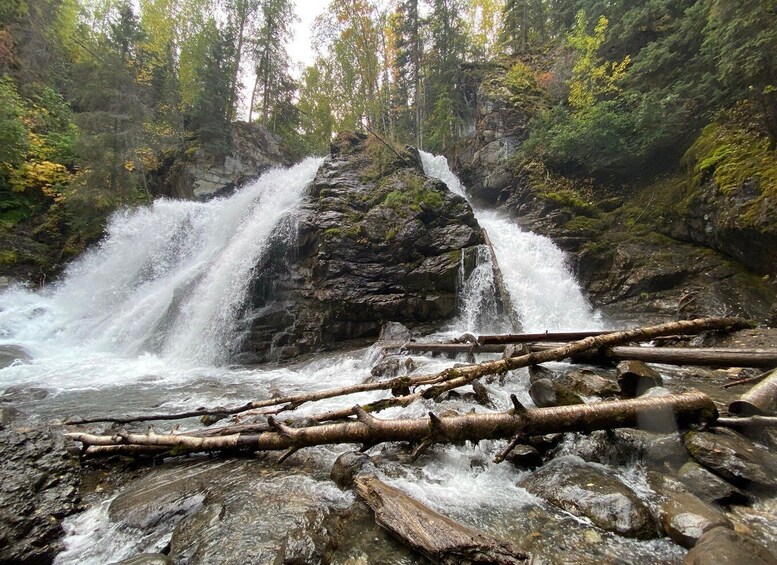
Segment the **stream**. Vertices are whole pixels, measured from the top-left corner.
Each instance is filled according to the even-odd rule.
[[[201,406],[233,406],[276,393],[309,392],[363,382],[381,356],[376,347],[330,353],[288,364],[247,367],[227,365],[252,270],[279,224],[290,220],[322,160],[310,158],[287,170],[274,169],[232,196],[204,202],[158,200],[150,207],[117,213],[111,220],[105,240],[72,265],[59,283],[39,292],[18,286],[0,293],[0,347],[23,351],[19,360],[0,370],[0,390],[12,387],[38,392],[16,406],[40,421],[78,416],[175,411]],[[424,562],[383,533],[362,510],[354,509],[354,494],[338,489],[327,475],[342,446],[307,448],[279,467],[263,455],[253,459],[190,458],[104,481],[106,474],[96,470],[86,491],[87,510],[65,520],[67,549],[56,558],[59,565],[112,563],[143,552],[168,551],[176,563],[274,563],[280,551],[303,552],[329,543],[331,563],[413,563]],[[478,444],[437,446],[414,463],[394,445],[371,450],[382,479],[448,516],[518,543],[543,563],[680,563],[686,550],[665,538],[643,541],[611,534],[528,493],[515,483],[529,472],[491,462],[505,442],[483,441]],[[475,209],[477,219],[489,232],[509,292],[524,331],[603,329],[603,322],[587,303],[565,262],[564,254],[548,239],[525,231],[493,212]],[[504,331],[506,325],[495,316],[493,276],[489,255],[482,252],[477,269],[460,286],[460,316],[440,336]],[[511,391],[530,407],[527,370],[508,373],[504,383],[485,382],[495,409],[509,409]],[[384,418],[423,416],[430,410],[483,410],[464,393],[438,403],[428,400],[380,413]],[[613,465],[611,471],[649,503],[655,498],[640,460]],[[298,415],[366,403],[383,396],[376,392],[326,400],[297,410]],[[466,194],[442,157],[421,154],[427,174],[442,179],[456,194]],[[449,358],[415,357],[416,372],[433,372],[453,365]],[[577,454],[584,439],[564,442],[557,454]],[[314,531],[327,531],[324,542],[317,541]]]

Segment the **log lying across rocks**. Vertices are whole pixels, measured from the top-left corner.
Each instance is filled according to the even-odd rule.
[[[638,360],[647,362],[678,365],[686,365],[728,367],[732,366],[766,368],[777,367],[777,349],[725,348],[663,347],[614,346],[595,351],[588,355],[584,352],[572,360],[590,363],[629,360]],[[393,347],[410,352],[420,352],[454,354],[465,353],[502,353],[506,346],[494,343],[479,344],[453,343],[434,343],[413,342]],[[559,343],[529,343],[529,351],[536,352],[554,350],[564,345]],[[613,334],[597,334],[600,336]]]
[[[359,476],[354,480],[356,492],[374,512],[377,524],[388,531],[406,545],[429,558],[432,562],[447,565],[458,565],[462,563],[486,563],[496,565],[515,565],[528,562],[530,556],[516,546],[459,523],[432,510],[399,490],[384,483],[373,476]]]
[[[157,434],[150,431],[145,434],[116,433],[109,435],[95,435],[78,431],[66,434],[71,439],[82,443],[88,450],[89,446],[118,446],[111,453],[121,452],[120,447],[131,447],[130,452],[137,454],[140,445],[149,447],[149,453],[158,453],[160,447],[182,452],[287,450],[291,453],[305,447],[328,444],[362,444],[370,446],[386,442],[412,442],[439,443],[472,440],[511,438],[517,436],[540,435],[553,432],[588,431],[626,427],[636,427],[658,431],[668,431],[694,423],[701,424],[714,422],[717,416],[715,405],[707,395],[695,390],[683,394],[528,410],[517,404],[514,409],[506,412],[476,413],[441,418],[431,413],[426,418],[379,419],[356,407],[357,420],[293,428],[270,418],[271,431],[210,437],[197,437],[185,434]]]

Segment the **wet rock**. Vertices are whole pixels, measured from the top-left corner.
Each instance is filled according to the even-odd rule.
[[[702,499],[716,504],[746,504],[749,500],[749,496],[745,493],[693,461],[689,461],[682,466],[678,473],[678,477],[688,489]]]
[[[389,355],[380,360],[371,370],[371,376],[386,379],[409,374],[417,368],[415,361],[412,357],[401,355]]]
[[[543,461],[542,456],[536,448],[528,445],[516,445],[511,451],[505,459],[509,462],[519,469],[534,469],[542,465]]]
[[[302,524],[289,531],[272,565],[319,565],[323,563],[329,563],[329,557],[337,544],[327,523],[330,515],[325,509],[307,511]]]
[[[568,434],[562,447],[566,452],[580,457],[584,460],[614,465],[626,465],[641,461],[649,467],[664,469],[667,463],[677,467],[687,461],[689,457],[680,435],[676,433],[666,434],[626,428],[612,430],[596,431],[586,435],[576,434]]]
[[[262,172],[271,167],[291,164],[291,158],[282,147],[279,138],[257,123],[233,122],[232,127],[229,153],[221,159],[200,148],[184,157],[179,156],[166,160],[152,179],[152,190],[158,195],[179,198],[206,200],[218,196],[227,194],[249,181],[258,177]]]
[[[32,358],[28,351],[19,345],[7,344],[5,345],[0,345],[0,369],[7,367],[16,362],[20,362],[25,363],[31,360]]]
[[[532,382],[529,389],[529,394],[536,406],[541,408],[546,407],[584,404],[584,401],[576,394],[567,388],[553,381],[542,378]]]
[[[617,396],[620,392],[618,385],[611,380],[601,376],[589,369],[569,370],[560,376],[559,382],[574,392],[584,396],[594,396],[602,398]]]
[[[15,408],[8,406],[0,406],[0,429],[5,427],[22,417],[23,413]]]
[[[360,474],[369,473],[374,473],[376,469],[370,457],[366,454],[358,452],[346,452],[339,455],[332,467],[330,474],[330,478],[342,489],[346,489],[351,488],[354,478]]]
[[[665,532],[677,543],[687,548],[693,547],[704,532],[720,526],[732,529],[732,524],[720,510],[690,493],[672,493],[660,508],[661,522]]]
[[[317,532],[310,533],[309,528],[319,523],[318,518],[309,520],[310,512],[326,512],[328,508],[338,508],[352,503],[352,496],[341,492],[316,470],[303,470],[287,465],[282,468],[272,468],[259,461],[230,461],[221,465],[208,480],[205,499],[201,507],[186,515],[174,528],[170,544],[170,558],[177,563],[218,563],[228,565],[242,565],[246,563],[273,563],[287,539],[288,558],[316,556],[320,546],[313,552],[303,550],[309,544],[308,536],[317,537]]]
[[[688,553],[683,561],[683,565],[716,565],[729,563],[739,565],[777,565],[777,559],[767,550],[750,538],[725,527],[716,527],[706,532]]]
[[[616,368],[616,373],[618,384],[623,394],[628,397],[634,397],[642,395],[651,387],[662,387],[663,381],[659,373],[640,361],[621,361]]]
[[[0,396],[0,403],[23,403],[45,399],[49,395],[49,391],[46,389],[38,387],[30,387],[19,385],[14,385],[16,386],[7,387]]]
[[[633,491],[610,472],[599,466],[587,463],[576,457],[565,456],[557,458],[518,483],[534,495],[542,497],[565,510],[577,515],[587,517],[596,525],[603,529],[617,533],[626,537],[649,539],[657,537],[656,524],[648,508]]]
[[[398,342],[405,343],[411,341],[412,334],[409,328],[403,324],[396,322],[387,322],[382,327],[378,339],[379,342],[385,341],[392,342]]]
[[[50,563],[56,554],[63,549],[60,539],[63,533],[61,523],[63,519],[79,510],[79,467],[78,460],[68,455],[65,442],[60,434],[49,428],[31,428],[12,424],[0,430],[0,563]]]
[[[685,444],[692,457],[699,463],[739,488],[777,488],[777,455],[757,446],[742,436],[733,432],[720,433],[702,432],[688,432],[684,437]]]
[[[174,565],[174,562],[170,558],[163,554],[159,553],[144,553],[115,563],[112,565]]]

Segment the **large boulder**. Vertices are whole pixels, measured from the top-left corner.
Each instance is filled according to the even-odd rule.
[[[657,526],[647,506],[640,500],[639,496],[613,474],[601,466],[587,463],[576,457],[567,456],[557,458],[521,481],[519,485],[534,495],[542,497],[560,508],[579,516],[585,516],[602,529],[614,532],[626,537],[648,539],[657,537]]]
[[[688,432],[684,437],[685,444],[690,454],[697,462],[733,484],[742,488],[773,489],[777,488],[777,455],[754,444],[742,436],[733,433]]]
[[[289,248],[288,237],[279,237],[257,268],[247,322],[243,361],[285,358],[357,338],[376,338],[386,320],[399,322],[413,328],[433,328],[456,315],[456,290],[463,266],[471,268],[477,246],[483,242],[481,231],[466,200],[448,190],[443,182],[424,175],[416,154],[409,151],[395,153],[376,139],[360,134],[341,134],[332,145],[332,153],[320,168],[302,206],[297,222],[296,245]]]
[[[76,458],[69,456],[62,435],[46,427],[27,427],[24,421],[17,419],[5,427],[0,427],[0,530],[0,563],[50,563],[62,548],[62,519],[79,510],[80,498],[79,488],[80,484],[79,465]]]

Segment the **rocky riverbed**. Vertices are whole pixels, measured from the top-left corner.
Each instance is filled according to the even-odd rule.
[[[776,563],[777,546],[774,438],[769,432],[749,438],[723,429],[665,434],[624,429],[587,434],[560,434],[533,438],[500,466],[491,461],[503,442],[482,442],[478,445],[434,447],[412,462],[404,445],[388,445],[370,450],[371,464],[365,469],[450,517],[517,544],[540,562],[563,563],[656,563],[719,563],[721,555],[732,554],[742,563]],[[127,460],[80,461],[61,437],[61,429],[23,415],[52,400],[41,392],[21,387],[2,394],[3,518],[1,562],[50,562],[59,552],[58,563],[93,563],[127,558],[129,563],[379,563],[418,563],[420,559],[375,525],[369,512],[349,489],[341,490],[335,460],[344,448],[310,448],[279,464],[276,456],[174,458],[159,467]],[[664,387],[649,387],[645,395],[698,387],[712,396],[721,410],[740,393],[736,387],[723,390],[722,385],[753,371],[686,369],[655,366]],[[552,379],[589,403],[619,395],[616,369],[568,367],[554,363]],[[532,376],[522,370],[507,375],[504,383],[486,381],[479,394],[453,394],[428,407],[436,411],[480,409],[478,402],[504,405],[507,391],[517,391],[527,405]],[[388,363],[371,355],[358,356],[354,369],[367,371],[378,362],[394,367],[390,374],[433,370],[446,364],[443,360],[415,356],[412,363]],[[745,330],[722,341],[729,344],[758,338],[762,345],[775,345],[775,330]],[[337,353],[328,358],[335,369],[354,354]]]

